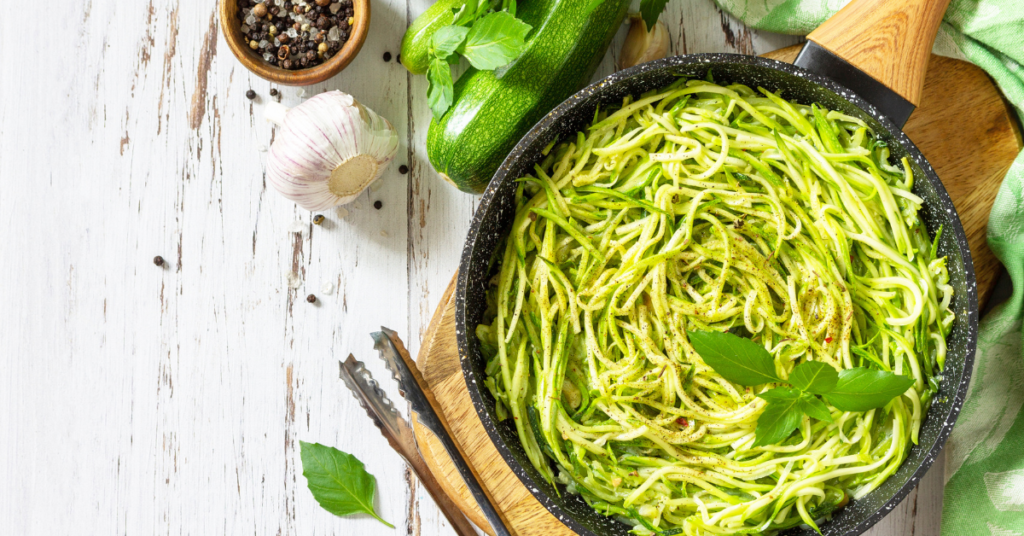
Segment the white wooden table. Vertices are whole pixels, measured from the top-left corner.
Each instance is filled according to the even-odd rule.
[[[373,0],[371,35],[358,58],[338,78],[304,90],[305,97],[333,88],[348,92],[395,123],[403,144],[379,191],[362,195],[343,218],[329,211],[324,226],[311,225],[311,215],[265,187],[265,150],[274,132],[261,115],[272,85],[248,73],[232,56],[222,38],[213,2],[86,0],[0,17],[0,516],[6,535],[98,534],[437,535],[452,533],[428,496],[374,428],[339,379],[337,361],[352,352],[366,363],[396,401],[399,395],[373,350],[369,333],[383,324],[403,334],[413,351],[456,264],[477,198],[456,191],[437,177],[425,159],[424,142],[430,115],[425,103],[426,82],[381,55],[397,52],[404,29],[430,2],[426,0]],[[378,512],[398,527],[394,532],[366,516],[340,519],[320,509],[306,488],[298,453],[299,440],[327,443],[357,455],[378,479]],[[674,0],[663,16],[673,37],[673,53],[716,52],[760,53],[796,42],[794,38],[750,31],[706,0]],[[942,480],[940,460],[917,490],[869,535],[938,535]],[[299,104],[302,91],[279,87],[284,105]],[[289,289],[285,275],[294,270],[303,278],[300,288]],[[612,72],[611,53],[597,76]],[[243,94],[251,87],[260,96],[251,103]],[[288,232],[295,221],[303,222],[301,235]],[[326,282],[337,288],[330,296],[320,291]],[[321,300],[314,306],[304,300],[311,292]],[[153,265],[156,254],[167,260],[164,268]],[[409,164],[411,174],[399,175],[399,164]]]

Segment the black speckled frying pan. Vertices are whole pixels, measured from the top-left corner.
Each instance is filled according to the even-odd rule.
[[[958,415],[969,384],[976,347],[978,304],[975,274],[963,227],[945,188],[927,161],[901,129],[920,98],[931,45],[949,0],[855,0],[807,37],[809,41],[793,65],[765,58],[727,54],[696,54],[667,58],[620,71],[580,91],[548,114],[519,142],[497,172],[481,199],[462,255],[456,296],[458,345],[462,367],[473,403],[495,446],[520,480],[555,517],[579,534],[587,536],[626,535],[630,527],[595,512],[577,495],[558,492],[543,480],[528,461],[512,423],[497,421],[494,400],[483,386],[485,364],[473,332],[486,310],[485,293],[490,277],[489,260],[514,219],[514,180],[529,173],[550,141],[569,138],[586,126],[597,107],[619,104],[624,97],[663,87],[683,75],[702,79],[710,70],[715,81],[783,91],[784,97],[807,104],[816,103],[864,120],[891,148],[893,162],[908,156],[916,178],[914,192],[925,200],[921,215],[932,237],[942,225],[939,252],[946,257],[954,295],[952,307],[957,317],[947,342],[948,354],[940,390],[923,422],[918,445],[912,448],[902,467],[874,492],[837,512],[821,529],[826,536],[862,534],[901,502],[924,475],[943,446]],[[813,535],[809,529],[793,529],[789,534]]]

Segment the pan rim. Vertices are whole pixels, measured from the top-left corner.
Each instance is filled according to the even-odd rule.
[[[578,105],[592,95],[643,73],[699,63],[734,63],[772,69],[805,79],[840,96],[876,120],[896,139],[923,171],[938,196],[938,208],[950,212],[954,228],[942,232],[952,232],[961,257],[967,292],[967,345],[960,382],[957,386],[948,413],[933,416],[931,408],[925,417],[945,417],[940,429],[921,462],[904,484],[875,512],[845,532],[845,536],[861,535],[893,510],[918,484],[944,446],[961,411],[972,377],[976,351],[979,317],[976,274],[963,225],[946,189],[930,164],[914,143],[886,116],[855,92],[830,79],[785,62],[757,56],[723,53],[705,53],[676,56],[650,62],[616,72],[591,84],[569,97],[541,119],[520,139],[500,166],[481,197],[473,218],[461,256],[456,293],[456,330],[461,369],[474,407],[491,441],[503,459],[519,480],[548,511],[574,532],[583,536],[599,536],[577,521],[544,493],[509,450],[486,409],[480,386],[471,367],[471,360],[476,358],[470,348],[469,337],[473,330],[466,325],[466,293],[469,283],[470,267],[483,220],[514,162],[520,157],[521,151]]]

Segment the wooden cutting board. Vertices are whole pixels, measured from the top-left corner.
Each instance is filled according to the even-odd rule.
[[[930,60],[921,106],[913,113],[904,130],[932,165],[949,192],[959,214],[968,238],[977,276],[980,305],[987,301],[1001,268],[985,241],[987,220],[1002,178],[1022,146],[1021,133],[1010,105],[1001,96],[989,77],[980,69],[966,62],[933,55]],[[457,281],[453,278],[436,311],[425,335],[418,358],[418,365],[434,394],[460,448],[502,514],[512,532],[520,536],[566,536],[574,534],[544,508],[520,482],[493,446],[472,404],[460,367],[455,330],[454,289]],[[438,481],[473,522],[490,534],[490,529],[440,443],[429,431],[417,426],[416,435],[423,455]],[[799,45],[770,53],[766,57],[792,62],[800,49]]]

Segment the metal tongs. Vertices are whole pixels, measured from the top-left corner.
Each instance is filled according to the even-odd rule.
[[[444,491],[430,470],[420,452],[412,426],[402,417],[362,363],[350,355],[340,366],[340,376],[395,451],[403,457],[451,524],[459,536],[477,536],[472,524]],[[484,490],[460,452],[431,403],[432,394],[395,331],[382,327],[382,331],[371,334],[381,358],[398,382],[400,392],[410,404],[412,418],[433,432],[443,445],[494,532],[495,536],[511,536],[502,519],[488,498]]]

